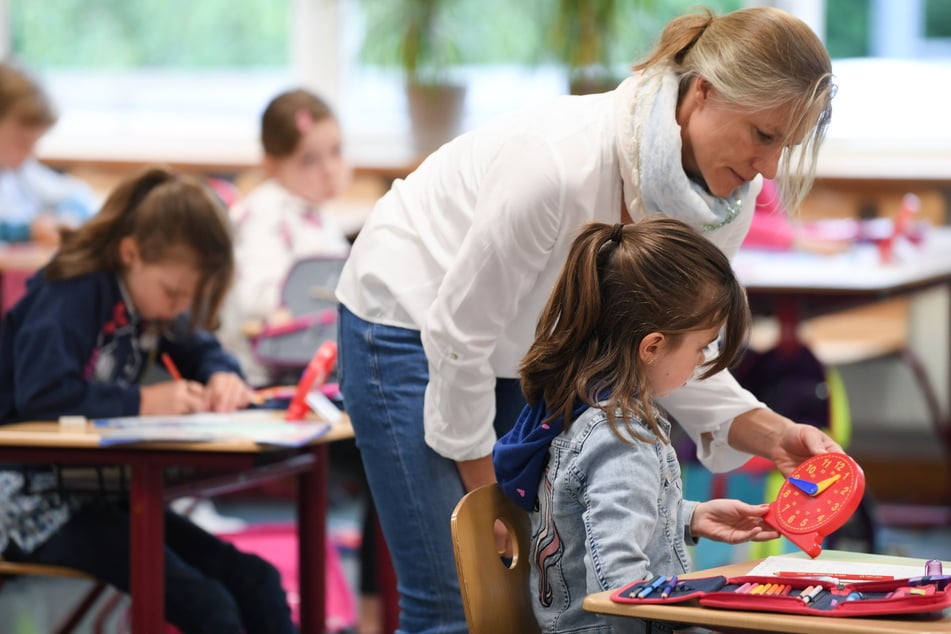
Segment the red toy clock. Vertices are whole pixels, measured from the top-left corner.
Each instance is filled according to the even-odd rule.
[[[850,518],[861,502],[865,488],[865,476],[858,464],[848,455],[840,453],[826,453],[813,456],[800,464],[783,484],[764,518],[767,523],[776,529],[813,558],[819,556],[823,538],[838,529]]]

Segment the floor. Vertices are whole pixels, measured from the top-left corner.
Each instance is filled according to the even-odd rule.
[[[0,619],[3,634],[50,634],[67,609],[88,587],[86,582],[61,579],[22,578],[5,582],[0,590]],[[359,565],[355,541],[359,536],[363,499],[344,490],[331,491],[331,508],[327,528],[338,544],[344,573],[351,588],[356,587]],[[876,534],[879,552],[926,559],[939,559],[951,563],[951,526],[941,529],[879,528]],[[224,498],[216,502],[218,514],[251,523],[293,521],[294,513],[291,503],[285,499],[255,499]],[[748,555],[745,545],[729,546],[704,540],[693,552],[696,568],[703,568],[746,559]],[[91,617],[77,630],[77,634],[111,634],[129,631],[121,609],[111,611],[112,616],[97,625]],[[729,496],[756,498],[759,485],[754,478],[736,478],[730,483]],[[693,486],[701,486],[698,475],[687,472],[687,495],[691,493],[690,475],[694,475]],[[843,543],[838,548],[848,550],[863,550],[863,545]]]

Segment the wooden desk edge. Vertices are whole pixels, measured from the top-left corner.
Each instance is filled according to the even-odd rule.
[[[903,632],[928,633],[951,633],[951,615],[946,614],[940,619],[912,614],[900,615],[896,618],[884,617],[859,618],[855,617],[826,617],[815,615],[802,615],[773,612],[744,611],[701,607],[693,602],[683,605],[644,604],[640,605],[614,603],[610,598],[613,591],[609,590],[589,595],[584,599],[583,609],[600,614],[680,623],[708,627],[722,627],[752,631],[781,632],[819,631],[832,633],[899,634]],[[694,578],[718,576],[733,577],[744,575],[762,560],[736,563],[689,573],[680,578]]]
[[[90,423],[85,432],[61,430],[58,422],[42,421],[31,421],[0,425],[0,446],[34,447],[107,448],[100,445],[100,438]],[[260,452],[301,448],[258,444],[249,440],[230,440],[211,442],[147,442],[116,445],[116,449],[134,447],[138,449],[159,450],[232,452]],[[338,441],[355,437],[348,417],[344,413],[338,421],[331,423],[328,432],[301,447]],[[314,418],[312,422],[321,422],[321,419]]]

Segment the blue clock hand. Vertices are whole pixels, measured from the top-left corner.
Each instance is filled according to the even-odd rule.
[[[808,495],[815,495],[818,491],[818,484],[789,476],[788,481]]]

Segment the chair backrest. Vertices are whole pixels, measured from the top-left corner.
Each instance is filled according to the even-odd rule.
[[[532,610],[529,583],[529,558],[530,524],[528,515],[504,495],[496,483],[472,490],[460,500],[451,516],[451,528],[458,578],[470,634],[534,634],[540,632]],[[494,529],[496,518],[507,527],[512,540],[513,550],[511,561],[503,560],[496,548]]]
[[[294,263],[282,285],[281,298],[282,305],[295,317],[290,323],[274,328],[268,328],[255,338],[253,345],[254,356],[258,362],[267,367],[277,369],[303,369],[319,346],[325,341],[337,341],[337,302],[334,294],[336,285],[345,262],[345,257],[315,257],[302,258]]]

